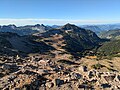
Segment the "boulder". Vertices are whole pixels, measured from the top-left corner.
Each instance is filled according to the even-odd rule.
[[[60,85],[64,84],[64,80],[56,79],[55,78],[54,83],[55,85],[59,87]]]
[[[107,75],[109,76],[104,76],[104,77],[107,82],[111,81],[111,82],[115,79],[115,75]]]
[[[111,85],[107,83],[103,84],[101,84],[101,86],[103,89],[107,88],[111,88]]]
[[[87,67],[85,66],[81,66],[78,68],[80,70],[78,71],[87,72]]]
[[[96,72],[94,71],[89,71],[88,73],[88,77],[91,78],[95,76],[96,74]]]
[[[79,79],[83,76],[81,74],[72,72],[70,75],[71,75],[71,79]]]
[[[117,77],[120,82],[120,75],[117,76]]]

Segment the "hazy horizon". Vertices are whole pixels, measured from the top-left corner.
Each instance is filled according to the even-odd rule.
[[[112,22],[108,21],[104,21],[90,20],[92,21],[86,20],[67,20],[57,19],[59,20],[55,19],[0,19],[0,25],[8,25],[13,24],[17,26],[32,25],[38,24],[51,25],[49,26],[56,25],[64,25],[68,23],[78,25],[96,25],[111,24],[119,24],[120,22],[120,21],[110,21]]]

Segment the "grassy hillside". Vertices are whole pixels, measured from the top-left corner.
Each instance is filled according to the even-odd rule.
[[[112,40],[114,41],[107,42],[102,45],[98,50],[98,54],[99,53],[105,56],[109,56],[114,55],[120,53],[120,40]]]

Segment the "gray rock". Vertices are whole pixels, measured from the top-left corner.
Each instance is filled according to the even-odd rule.
[[[1,66],[3,67],[1,68],[6,69],[10,69],[10,66],[6,64],[5,64]]]
[[[60,86],[60,85],[64,84],[64,80],[56,79],[55,80],[55,84],[56,86]]]
[[[77,69],[79,69],[79,71],[86,72],[88,71],[86,66],[81,66]]]
[[[117,77],[120,82],[120,75],[117,76]]]
[[[110,88],[112,86],[110,84],[106,83],[101,85],[102,87],[102,88],[106,89],[104,88]]]
[[[83,76],[81,74],[72,72],[70,75],[71,75],[71,79],[79,79]]]

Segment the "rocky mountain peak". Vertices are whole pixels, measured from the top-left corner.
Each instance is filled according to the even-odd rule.
[[[67,23],[69,24],[64,25],[61,29],[66,30],[77,29],[81,29],[79,27],[73,24]]]
[[[39,27],[40,27],[40,24],[37,24],[34,26]]]

